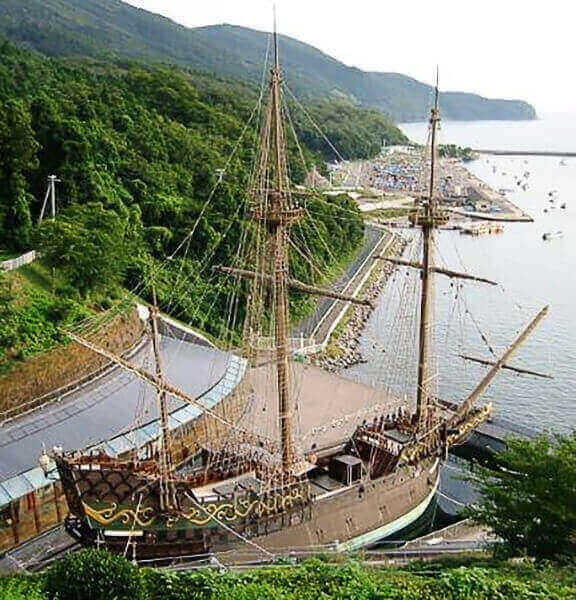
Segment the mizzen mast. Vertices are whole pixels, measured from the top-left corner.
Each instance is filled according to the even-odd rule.
[[[169,423],[168,398],[165,386],[165,377],[160,347],[160,338],[158,324],[158,316],[159,312],[157,303],[155,290],[153,288],[153,303],[150,309],[150,318],[152,333],[152,342],[155,361],[156,377],[160,383],[160,387],[156,390],[160,416],[160,441],[159,456],[160,488],[161,492],[160,497],[163,509],[169,508],[171,504],[171,493],[169,481],[173,468],[171,450],[171,441]]]

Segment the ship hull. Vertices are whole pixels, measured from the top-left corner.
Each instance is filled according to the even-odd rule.
[[[418,519],[434,499],[439,477],[439,459],[428,459],[415,466],[399,468],[393,473],[372,481],[365,481],[312,497],[308,504],[267,519],[261,518],[227,526],[220,521],[200,530],[182,530],[177,534],[173,531],[166,536],[154,536],[154,541],[137,528],[114,530],[91,527],[93,521],[72,516],[67,520],[67,530],[85,545],[103,545],[113,552],[123,554],[136,559],[166,559],[184,556],[200,558],[208,554],[220,554],[230,563],[303,550],[320,552],[324,549],[350,551],[372,545],[406,527]]]
[[[317,548],[319,552],[323,547],[343,551],[350,551],[370,546],[410,525],[423,515],[434,499],[439,484],[439,461],[435,460],[422,464],[419,473],[414,473],[414,469],[407,470],[401,469],[395,474],[367,483],[355,485],[339,493],[317,498],[312,507],[311,519],[298,525],[284,529],[273,534],[256,538],[252,540],[270,552],[285,552],[298,549]]]

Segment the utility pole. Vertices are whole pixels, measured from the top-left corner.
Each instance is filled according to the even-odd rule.
[[[45,197],[43,203],[39,219],[39,225],[42,223],[48,203],[50,201],[50,206],[51,218],[55,220],[56,214],[56,184],[62,181],[54,175],[49,175],[47,179],[48,181],[48,185]]]

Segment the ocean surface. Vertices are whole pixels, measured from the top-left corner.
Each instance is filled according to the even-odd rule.
[[[455,287],[445,278],[437,277],[437,318],[438,392],[446,399],[463,400],[486,373],[486,368],[461,359],[460,353],[490,360],[501,354],[543,306],[550,305],[550,315],[518,352],[510,364],[552,375],[552,380],[502,371],[483,398],[493,401],[496,416],[536,429],[570,430],[576,427],[576,158],[484,156],[468,165],[469,169],[497,190],[504,187],[510,200],[534,217],[534,223],[504,224],[504,233],[477,237],[462,235],[456,231],[438,232],[437,249],[443,265],[492,279],[501,285],[494,287],[473,283]],[[546,118],[531,122],[443,122],[440,142],[489,149],[576,151],[576,118],[562,117]],[[367,363],[349,369],[347,376],[373,384],[384,383],[398,361],[399,349],[394,347],[391,331],[399,326],[408,327],[398,321],[398,307],[403,301],[400,291],[408,274],[400,269],[385,291],[363,334],[362,350]],[[407,135],[416,142],[425,143],[427,123],[402,125]],[[401,361],[409,373],[416,374],[415,356],[404,356]],[[412,397],[415,392],[396,378],[395,391]],[[562,231],[564,236],[544,242],[543,233]],[[408,340],[416,332],[407,332]],[[518,181],[528,186],[523,190]]]

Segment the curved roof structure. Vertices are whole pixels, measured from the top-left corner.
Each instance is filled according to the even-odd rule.
[[[38,459],[44,447],[62,446],[66,450],[88,448],[101,445],[109,454],[115,455],[143,445],[158,436],[158,418],[154,389],[133,374],[114,368],[59,400],[12,421],[0,426],[0,506],[51,483],[38,466]],[[236,356],[213,348],[162,336],[161,345],[167,378],[172,384],[211,407],[231,393],[243,376],[246,362]],[[170,398],[171,428],[177,428],[200,415],[200,409],[175,399]],[[147,343],[131,361],[148,369],[153,369],[151,345]]]

